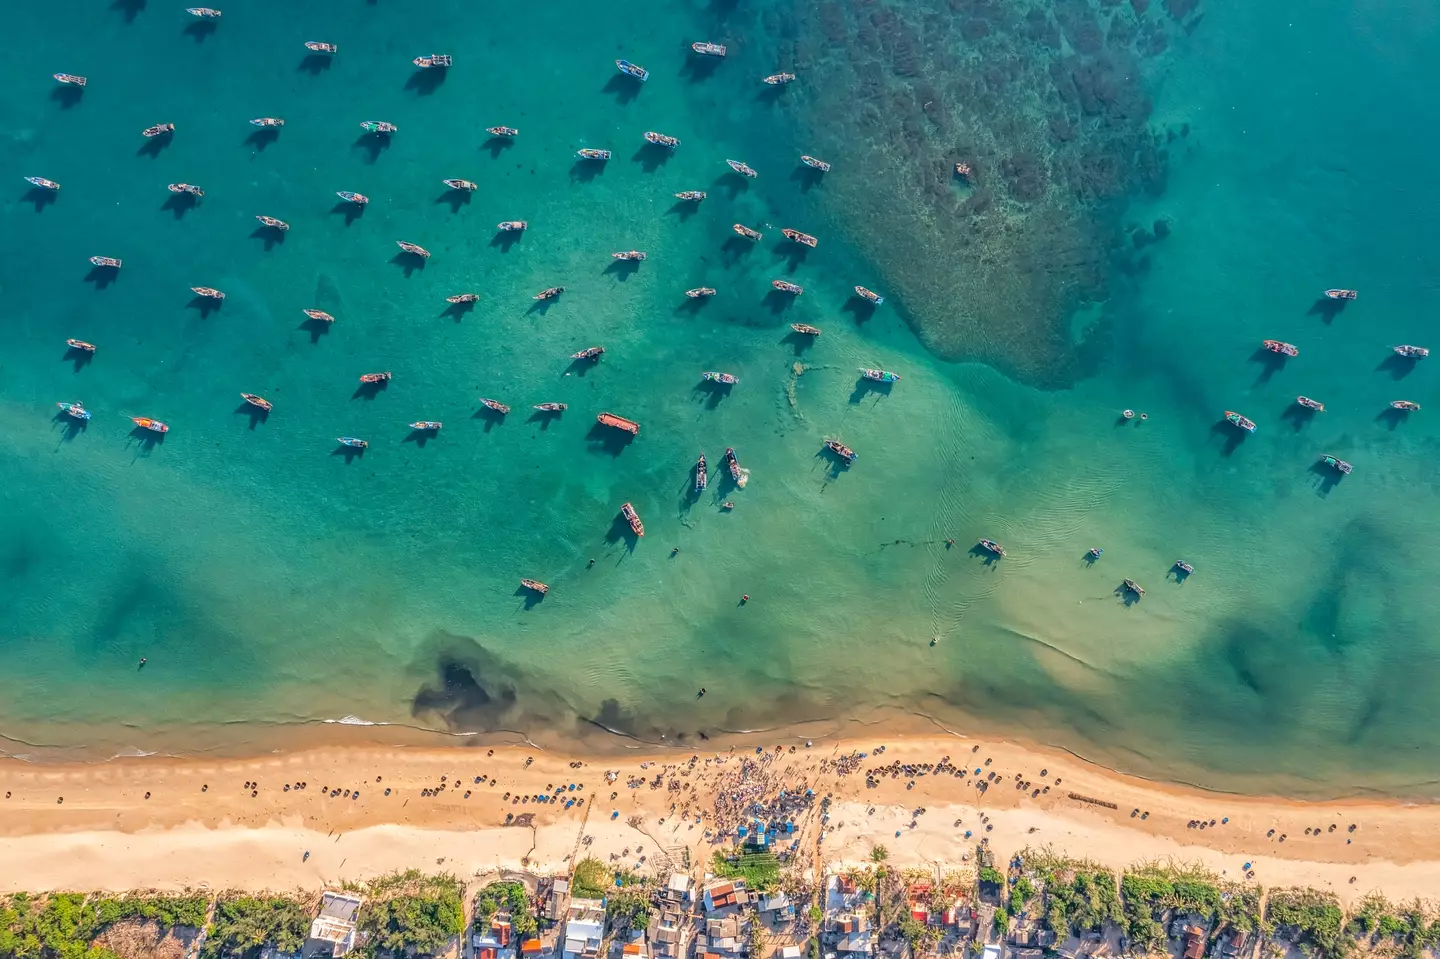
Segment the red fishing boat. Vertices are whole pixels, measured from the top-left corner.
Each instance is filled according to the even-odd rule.
[[[168,425],[160,421],[147,417],[131,417],[132,421],[139,427],[148,430],[159,433],[166,433],[169,429]]]
[[[635,421],[607,412],[603,412],[597,416],[597,421],[602,425],[608,426],[623,430],[633,435],[638,435],[640,427]]]
[[[729,386],[738,384],[738,377],[732,374],[726,372],[712,371],[706,371],[702,373],[702,382],[714,382]]]
[[[383,371],[385,372],[368,373],[360,376],[359,381],[363,384],[374,384],[389,381],[394,377],[391,371]]]
[[[633,532],[638,536],[644,536],[644,527],[637,513],[630,502],[625,502],[621,508],[621,513],[628,522]]]

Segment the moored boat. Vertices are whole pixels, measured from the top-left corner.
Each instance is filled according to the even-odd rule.
[[[87,85],[87,78],[81,76],[64,73],[56,73],[52,75],[55,80],[63,84],[72,85],[83,87]]]
[[[533,409],[543,412],[562,412],[568,409],[568,404],[556,402],[545,402],[533,405]]]
[[[733,447],[726,449],[724,456],[728,470],[732,478],[735,482],[743,487],[748,477],[748,473],[739,464],[737,455]]]
[[[502,415],[507,414],[511,411],[510,407],[496,400],[487,398],[481,398],[479,402],[485,407]]]
[[[1303,395],[1296,397],[1296,403],[1301,407],[1319,412],[1325,411],[1325,407],[1323,403]]]
[[[528,221],[516,220],[508,220],[497,223],[497,230],[504,232],[520,232],[526,230],[528,226]]]
[[[694,488],[696,492],[700,492],[706,489],[708,484],[707,462],[704,454],[700,451],[695,468],[695,483]]]
[[[1235,426],[1250,433],[1255,433],[1257,428],[1254,422],[1248,418],[1237,412],[1231,411],[1225,411],[1225,419]]]
[[[66,340],[67,346],[71,349],[94,354],[96,350],[96,346],[88,342],[77,339],[71,338]]]
[[[1419,411],[1421,408],[1419,404],[1412,401],[1404,400],[1391,401],[1389,405],[1394,409],[1406,412],[1410,412]]]
[[[644,527],[636,511],[631,503],[627,502],[621,506],[621,513],[627,521],[632,531],[637,536],[644,536]]]
[[[805,335],[818,336],[822,333],[821,329],[804,323],[792,323],[791,328],[794,332]]]
[[[597,421],[602,425],[613,427],[628,432],[633,435],[638,435],[640,425],[636,422],[608,412],[603,412],[597,415]]]
[[[317,309],[312,309],[306,308],[301,311],[310,319],[327,323],[331,323],[335,322],[335,317],[330,313]]]
[[[332,43],[317,41],[308,41],[303,44],[306,49],[316,53],[334,54],[338,52],[338,46]]]
[[[1358,294],[1356,290],[1336,288],[1325,290],[1324,295],[1329,298],[1340,300],[1355,300]]]
[[[1352,464],[1327,453],[1320,456],[1320,462],[1335,469],[1343,474],[1350,474],[1353,469]]]
[[[680,142],[678,138],[652,131],[648,131],[642,135],[646,142],[656,145],[673,149],[679,146]]]
[[[396,241],[398,245],[403,251],[422,258],[428,259],[431,255],[429,251],[416,244],[405,241]]]
[[[1139,597],[1143,597],[1145,591],[1138,583],[1131,579],[1127,578],[1122,581],[1123,588],[1129,591]]]
[[[704,287],[690,289],[685,292],[686,297],[695,299],[713,296],[718,292],[714,288]]]
[[[452,56],[447,54],[433,54],[426,56],[417,56],[411,61],[416,67],[423,68],[439,67],[443,68],[452,66]]]
[[[732,224],[732,229],[738,234],[749,239],[757,241],[762,240],[763,233],[738,223]]]
[[[359,382],[363,384],[373,384],[390,381],[393,377],[393,373],[389,371],[362,374],[359,378]]]
[[[91,419],[92,414],[84,408],[81,402],[77,401],[72,403],[62,402],[57,402],[58,408],[67,415],[78,420],[87,420]]]
[[[363,449],[368,447],[368,441],[354,437],[343,436],[337,438],[337,442],[342,445],[348,447]]]
[[[734,509],[737,505],[732,501],[726,501],[721,504],[721,508],[726,511],[730,511]]]
[[[725,162],[736,173],[749,178],[758,178],[758,172],[745,163],[728,158]]]
[[[453,304],[464,304],[477,302],[480,296],[475,293],[463,293],[445,297],[447,302]]]
[[[1172,568],[1186,575],[1194,574],[1194,566],[1185,561],[1177,559],[1172,565]]]
[[[448,178],[441,181],[443,184],[452,190],[468,192],[473,192],[478,189],[478,185],[471,181],[460,178]]]
[[[864,379],[870,380],[883,383],[892,383],[897,382],[901,379],[900,375],[892,372],[879,369],[867,368],[860,368],[859,371]]]
[[[178,194],[186,194],[198,197],[204,197],[204,190],[195,185],[181,182],[169,184],[167,188],[170,192]]]
[[[408,424],[411,430],[422,432],[437,432],[441,430],[443,426],[442,421],[416,421]]]
[[[822,172],[829,172],[832,164],[809,155],[801,155],[799,160],[807,166]]]
[[[1429,349],[1412,345],[1399,345],[1392,348],[1397,355],[1409,358],[1423,358],[1429,356]]]
[[[704,56],[725,57],[727,49],[725,45],[706,41],[699,41],[691,44],[691,49],[697,54]]]
[[[507,126],[498,125],[485,128],[487,132],[493,137],[512,138],[518,136],[519,129]]]
[[[647,253],[640,251],[631,250],[631,251],[612,252],[613,259],[631,261],[644,261],[647,257]]]
[[[256,219],[266,227],[284,232],[288,232],[290,228],[288,223],[273,217],[262,215],[256,215]]]
[[[162,433],[166,433],[169,429],[168,425],[160,421],[147,417],[131,417],[132,421],[139,427],[153,432]]]
[[[957,177],[963,180],[969,180],[972,174],[972,169],[970,164],[962,162],[957,162],[954,167],[954,171]]]
[[[89,258],[89,262],[97,267],[116,269],[120,269],[122,265],[122,261],[117,258],[105,256],[93,256]]]
[[[617,59],[615,62],[617,68],[621,73],[632,77],[642,82],[648,80],[649,73],[646,69],[623,59]]]
[[[216,19],[221,17],[223,12],[218,9],[205,7],[189,7],[186,12],[196,17],[206,19]]]
[[[52,191],[59,191],[60,185],[56,182],[42,177],[34,176],[27,176],[23,178],[34,187]]]
[[[541,595],[547,594],[550,587],[546,584],[532,579],[523,578],[519,581],[523,587]]]
[[[772,281],[772,287],[778,291],[792,294],[797,296],[803,294],[803,288],[795,283],[783,280],[777,279]]]
[[[218,300],[225,300],[226,294],[214,288],[208,287],[198,286],[196,287],[190,287],[193,293],[200,297]]]
[[[862,286],[857,285],[854,288],[856,295],[878,306],[884,303],[884,297]]]
[[[725,385],[733,385],[738,384],[738,378],[732,374],[724,372],[712,371],[706,371],[702,373],[702,382],[715,382]]]
[[[255,394],[243,392],[241,394],[243,400],[248,404],[256,407],[266,412],[272,411],[273,405],[271,402]]]
[[[1003,546],[992,540],[985,538],[980,538],[977,543],[980,547],[994,555],[1002,557],[1006,556],[1006,551]]]
[[[1298,348],[1291,344],[1276,340],[1270,339],[1265,339],[1262,344],[1265,349],[1271,352],[1285,356],[1292,357],[1298,356]]]
[[[538,300],[547,300],[556,298],[565,291],[565,287],[561,286],[557,286],[543,290],[532,298]]]
[[[763,78],[763,82],[772,86],[784,85],[794,81],[797,78],[795,74],[784,72],[780,72]]]
[[[1090,547],[1087,552],[1087,557],[1090,559],[1098,559],[1103,553],[1103,548],[1099,547]]]
[[[593,346],[571,354],[571,359],[582,360],[597,360],[605,351],[604,346]]]
[[[336,191],[336,193],[342,200],[359,205],[364,205],[369,203],[369,197],[353,191]]]
[[[818,239],[811,235],[789,228],[782,228],[782,235],[791,240],[811,248],[818,247]]]
[[[692,190],[674,193],[675,198],[682,201],[698,202],[705,199],[707,195],[706,191]]]
[[[611,151],[607,149],[585,148],[577,150],[577,156],[581,159],[603,161],[611,159]]]
[[[836,440],[827,438],[824,442],[824,447],[844,460],[848,463],[858,459],[858,455],[853,450]]]
[[[398,132],[398,126],[392,123],[385,121],[377,121],[372,120],[361,122],[360,126],[367,132],[374,134],[390,134]]]
[[[285,123],[284,119],[273,117],[260,117],[249,120],[250,124],[258,127],[267,128],[274,128],[283,127]]]
[[[175,123],[160,123],[148,127],[142,131],[142,135],[147,138],[153,138],[158,136],[172,134],[175,129]]]

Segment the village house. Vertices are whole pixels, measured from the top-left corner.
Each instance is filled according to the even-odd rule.
[[[705,922],[705,955],[725,959],[737,959],[745,950],[745,942],[743,936],[745,925],[737,914],[721,918],[711,918]]]
[[[708,916],[732,910],[729,914],[735,914],[752,900],[743,879],[733,879],[713,884],[705,889],[703,900],[704,911]]]
[[[359,911],[363,902],[363,898],[347,894],[327,891],[322,896],[320,912],[310,926],[306,952],[327,951],[334,957],[341,957],[349,953],[355,946]],[[309,948],[312,942],[320,948]]]
[[[550,877],[540,880],[537,892],[539,917],[553,922],[560,922],[565,918],[570,899],[569,880],[565,877]]]
[[[570,900],[566,914],[562,952],[564,959],[596,959],[604,936],[605,910],[603,900],[575,898]]]
[[[1204,955],[1206,940],[1205,930],[1198,926],[1190,925],[1183,928],[1183,959],[1201,959]]]
[[[768,921],[777,924],[788,922],[795,918],[795,909],[794,905],[783,891],[778,891],[772,894],[759,897],[758,910],[762,917]]]
[[[509,912],[499,912],[493,916],[489,927],[483,932],[473,932],[471,942],[474,959],[516,959],[516,944],[513,940]]]
[[[838,936],[833,949],[838,956],[870,956],[874,950],[874,938],[864,913],[841,913],[833,918],[834,929]]]

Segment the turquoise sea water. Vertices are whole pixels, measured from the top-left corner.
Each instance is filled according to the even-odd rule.
[[[556,739],[609,729],[652,742],[802,724],[810,735],[853,720],[1007,733],[1147,774],[1227,788],[1429,795],[1440,656],[1433,577],[1439,543],[1434,372],[1386,364],[1390,345],[1433,341],[1435,205],[1428,192],[1427,84],[1438,28],[1425,5],[1208,5],[1146,71],[1154,127],[1175,130],[1163,192],[1134,197],[1108,215],[1172,231],[1115,274],[1108,297],[1075,320],[1113,326],[1114,344],[1093,375],[1064,390],[1036,391],[979,364],[940,363],[911,336],[901,295],[859,323],[848,296],[855,282],[887,292],[885,267],[842,231],[846,191],[888,189],[845,179],[846,155],[819,186],[791,175],[804,144],[757,80],[803,56],[781,40],[803,4],[554,4],[542,9],[338,1],[228,5],[212,34],[157,0],[63,2],[12,12],[4,79],[0,396],[0,727],[12,754],[36,757],[241,747],[300,725],[345,718]],[[1301,356],[1276,369],[1251,358],[1267,336],[1297,343]],[[698,38],[729,43],[727,60],[698,73],[685,47]],[[905,378],[886,394],[857,387],[857,366],[892,368]],[[593,422],[606,409],[643,424],[624,447]],[[95,416],[78,434],[53,418],[57,401],[80,399]],[[1357,287],[1361,298],[1334,315],[1313,309],[1326,286]],[[703,369],[734,371],[742,382],[724,397],[697,388]],[[77,103],[52,96],[57,69],[90,77]],[[611,62],[622,55],[652,70],[644,88],[618,82]],[[782,310],[766,293],[775,276],[802,282],[806,294]],[[727,445],[753,474],[743,491],[720,482]],[[189,304],[194,284],[226,290],[224,307],[206,316]],[[138,131],[162,120],[178,124],[173,142],[150,154]],[[777,243],[782,225],[821,236],[808,257]],[[441,83],[409,64],[430,51],[456,57]],[[36,208],[23,175],[60,181],[57,202]],[[163,444],[131,435],[132,414],[169,422]],[[1216,423],[1229,408],[1260,423],[1243,443]],[[174,180],[207,189],[193,210],[167,206]],[[819,455],[827,436],[861,453],[848,471]],[[388,368],[396,379],[377,395],[356,394],[358,374]],[[1311,467],[1322,451],[1356,464],[1342,483]],[[400,238],[434,252],[422,270],[393,260]],[[640,148],[652,128],[684,141],[669,159]],[[1009,557],[993,565],[968,551],[979,535],[1005,543]],[[276,410],[261,423],[241,408],[241,390],[268,396]],[[340,44],[328,70],[304,59],[309,38]],[[511,148],[492,149],[482,128],[502,122],[522,130]],[[124,258],[113,284],[89,275],[94,253]],[[367,118],[400,125],[388,147],[359,135]],[[285,117],[275,142],[255,142],[248,118]],[[282,243],[254,233],[261,212],[292,224]],[[335,209],[338,188],[371,196],[360,218]],[[729,243],[736,220],[767,232],[753,251]],[[1324,400],[1327,412],[1303,421],[1289,406],[1298,392]],[[594,369],[572,369],[568,354],[599,343],[608,351]],[[696,452],[711,460],[711,489],[689,496]],[[627,500],[646,522],[638,544],[615,521]],[[529,420],[530,405],[553,399],[571,408],[551,423]],[[496,221],[530,221],[513,247],[494,243]],[[581,145],[615,151],[602,170],[573,163]],[[612,269],[612,249],[650,253],[634,274]],[[470,201],[452,206],[443,177],[479,182]],[[502,424],[477,416],[482,395],[515,407]],[[1126,606],[1113,591],[1124,576],[1146,586],[1144,601]],[[87,366],[64,355],[67,336],[99,345]],[[749,185],[723,175],[727,156],[762,171]],[[446,314],[445,295],[481,292],[473,312]],[[1427,407],[1401,422],[1380,415],[1398,397]],[[788,337],[791,321],[826,330],[808,349]],[[516,593],[523,575],[552,585],[540,604]],[[568,293],[542,313],[529,296],[559,283]],[[368,438],[363,457],[340,456],[337,435]],[[306,306],[338,317],[326,332],[302,324]],[[704,284],[720,294],[694,311],[682,291]],[[681,189],[711,192],[696,211],[674,207]],[[423,443],[405,425],[439,419],[446,428]],[[1183,585],[1165,572],[1178,556],[1197,568]]]

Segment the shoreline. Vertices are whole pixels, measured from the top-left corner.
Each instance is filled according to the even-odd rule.
[[[1223,794],[1139,780],[1070,756],[992,740],[892,736],[777,747],[635,753],[595,758],[513,746],[467,748],[326,746],[245,758],[125,758],[99,764],[0,763],[0,857],[11,864],[0,890],[183,888],[281,889],[369,878],[401,867],[452,872],[464,879],[508,868],[558,873],[584,854],[660,871],[686,847],[693,865],[701,868],[716,848],[704,831],[734,816],[727,797],[758,798],[802,786],[833,799],[819,856],[832,863],[865,861],[876,844],[885,846],[896,864],[960,864],[983,835],[1003,855],[1042,846],[1118,870],[1141,861],[1168,860],[1201,864],[1223,878],[1241,880],[1247,861],[1264,887],[1298,885],[1329,889],[1347,903],[1378,889],[1395,900],[1440,895],[1440,807],[1379,800],[1316,802]],[[947,756],[970,775],[889,775],[890,764],[934,764]],[[822,826],[815,806],[796,819],[802,847],[813,850]],[[562,796],[589,800],[582,806],[510,802],[574,783]],[[888,767],[874,788],[867,787],[865,770]],[[505,825],[506,814],[521,816],[521,825]]]

